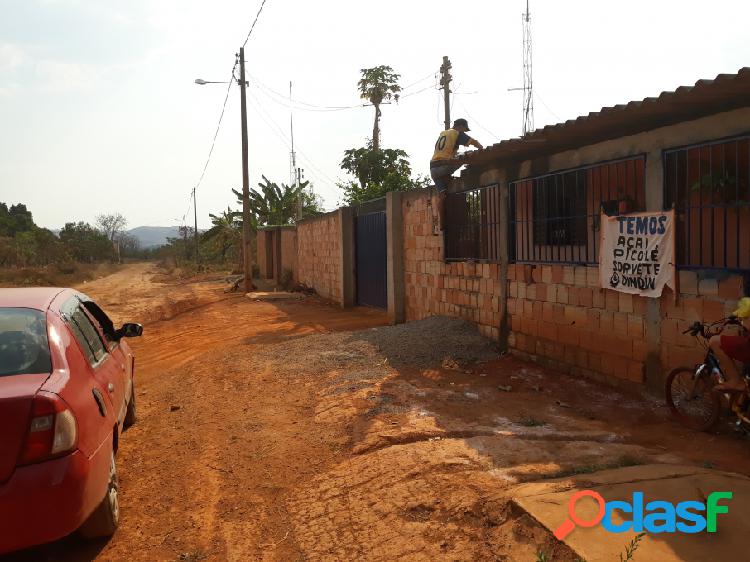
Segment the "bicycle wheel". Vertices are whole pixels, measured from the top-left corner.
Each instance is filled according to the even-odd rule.
[[[716,422],[720,413],[720,398],[718,393],[712,392],[713,382],[708,374],[702,374],[696,379],[696,368],[680,367],[671,371],[667,377],[665,387],[667,404],[671,412],[680,422],[688,427],[701,431],[708,431]]]

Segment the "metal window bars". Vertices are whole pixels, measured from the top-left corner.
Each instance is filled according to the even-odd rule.
[[[445,202],[446,217],[445,236],[445,261],[471,260],[500,262],[500,244],[502,244],[500,215],[501,205],[500,189],[497,184],[476,189],[448,195]]]
[[[664,151],[664,202],[665,208],[675,208],[677,219],[677,267],[700,269],[719,269],[744,272],[750,271],[750,134],[736,138],[720,140]]]
[[[509,259],[519,263],[545,263],[594,264],[598,263],[600,216],[601,209],[610,214],[621,212],[633,212],[645,209],[645,156],[639,156],[630,158],[567,170],[516,181],[510,184]]]

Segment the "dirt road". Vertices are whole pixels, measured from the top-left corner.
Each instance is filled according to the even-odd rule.
[[[224,293],[221,282],[171,283],[148,264],[135,266],[82,287],[119,321],[145,322],[145,337],[135,342],[139,422],[124,435],[120,451],[122,525],[108,543],[88,544],[72,538],[16,555],[17,560],[243,560],[536,560],[538,551],[546,552],[549,560],[574,561],[574,555],[531,518],[513,510],[508,492],[519,483],[631,464],[689,462],[750,474],[746,441],[726,435],[697,435],[670,422],[659,402],[634,399],[597,384],[564,377],[508,358],[493,359],[491,347],[463,324],[439,320],[386,328],[384,314],[370,310],[343,311],[315,300],[266,303]]]

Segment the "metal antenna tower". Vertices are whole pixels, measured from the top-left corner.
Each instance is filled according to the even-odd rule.
[[[525,136],[534,130],[533,86],[532,77],[532,45],[529,0],[527,0],[526,12],[522,14],[523,36],[523,70],[524,74],[523,93],[523,122],[522,135]]]

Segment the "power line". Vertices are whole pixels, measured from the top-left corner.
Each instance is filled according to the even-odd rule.
[[[273,102],[288,108],[299,109],[305,111],[317,111],[322,112],[339,111],[364,107],[369,107],[373,105],[368,103],[344,106],[333,106],[314,104],[300,100],[292,99],[268,86],[256,77],[251,76],[251,83],[259,88]],[[419,94],[434,87],[435,86],[431,85],[414,92],[410,92],[398,97],[399,101],[406,98]],[[430,77],[434,77],[434,72],[430,74],[402,89],[407,89],[422,82]]]
[[[425,91],[432,89],[437,89],[435,85],[432,85],[425,87],[417,91],[409,93],[399,97],[399,101],[412,96],[417,95]]]
[[[475,123],[479,128],[483,130],[489,134],[497,140],[501,140],[500,137],[485,127],[474,117],[470,114],[463,103],[459,99],[458,103],[463,110],[466,115],[472,120],[472,123]]]
[[[191,190],[191,194],[189,197],[189,204],[187,209],[185,213],[183,214],[182,219],[182,227],[186,227],[186,218],[192,207],[192,192]]]
[[[292,99],[277,92],[264,84],[255,78],[251,77],[251,84],[255,85],[258,89],[261,92],[273,102],[288,108],[298,109],[303,111],[324,112],[347,110],[366,106],[369,104],[361,104],[349,106],[322,106],[296,100]],[[300,105],[307,107],[299,107]]]
[[[234,72],[237,65],[237,61],[235,61],[230,77],[229,85],[228,86],[215,132],[208,155],[207,159],[199,179],[192,191],[195,192],[200,185],[204,177],[209,164],[223,119],[231,88],[234,82]]]
[[[244,48],[246,45],[253,31],[266,2],[266,0],[263,0],[261,4],[253,22],[245,40],[242,46]]]
[[[540,95],[538,89],[534,92],[534,95],[550,113],[558,122],[562,121],[562,119],[548,106]]]
[[[402,91],[406,90],[428,79],[428,78],[435,77],[435,72],[433,71],[428,74],[422,78],[402,88]]]
[[[282,142],[288,148],[290,148],[290,140],[273,118],[263,107],[259,100],[251,94],[249,98],[253,103],[253,107],[256,111],[258,115]],[[321,169],[301,150],[297,146],[296,150],[313,169],[313,174],[335,186],[336,182]]]

